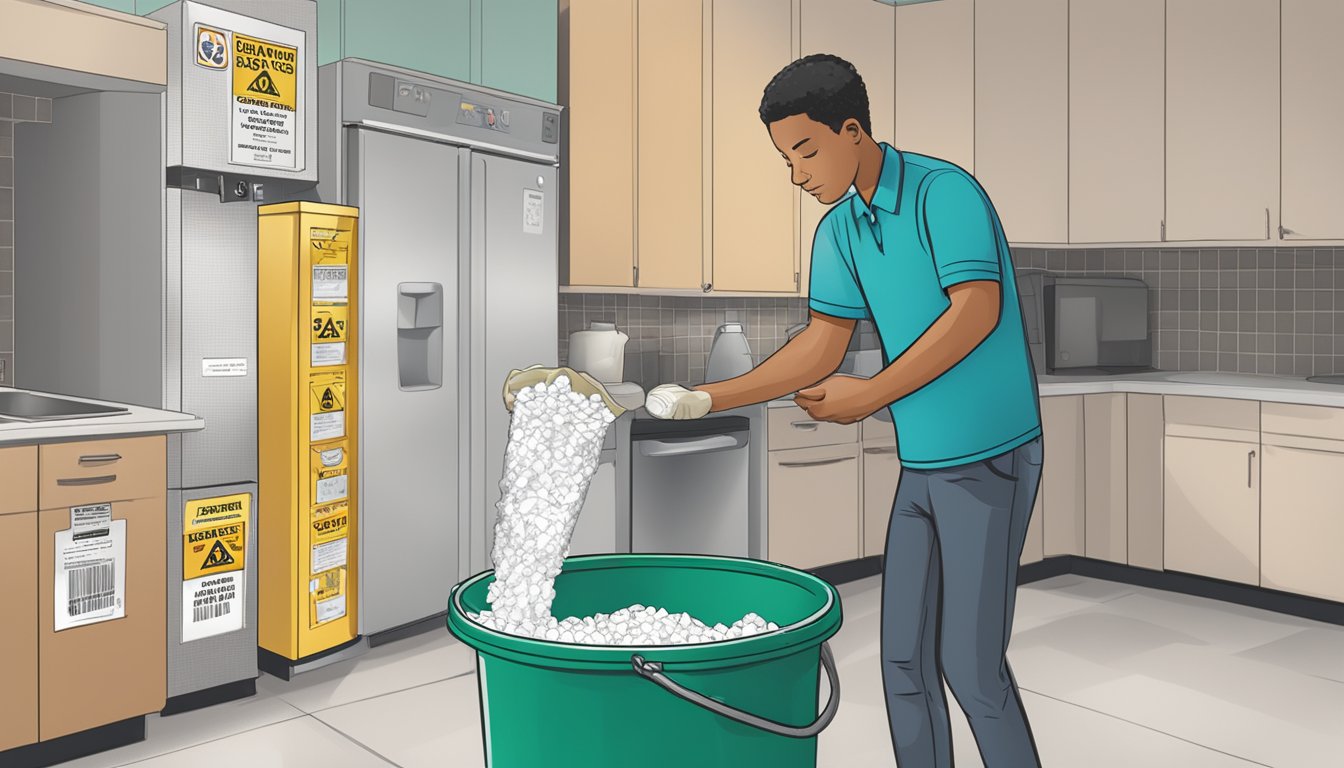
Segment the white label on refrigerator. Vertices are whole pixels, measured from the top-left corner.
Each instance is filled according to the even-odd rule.
[[[311,367],[319,367],[337,365],[343,365],[346,361],[346,343],[342,342],[311,344]]]
[[[544,219],[544,194],[536,190],[524,189],[523,194],[523,232],[530,234],[542,234]]]
[[[201,376],[206,377],[239,376],[248,376],[248,358],[209,358],[201,360]]]
[[[182,633],[181,642],[185,643],[242,629],[244,616],[245,571],[237,570],[182,582]]]
[[[320,265],[312,267],[312,286],[311,297],[313,301],[343,302],[348,300],[348,265]]]
[[[345,433],[344,411],[323,412],[310,415],[310,441],[314,442],[336,438],[343,437]]]
[[[323,504],[333,501],[343,499],[348,496],[348,490],[347,475],[340,474],[318,480],[316,484],[316,504]]]
[[[125,617],[125,542],[126,520],[112,520],[104,527],[85,527],[55,532],[54,613],[54,632]]]
[[[347,565],[348,538],[343,537],[337,539],[312,546],[311,557],[311,573],[317,574],[327,570]]]
[[[346,612],[346,599],[344,594],[330,599],[316,602],[316,622],[320,624],[335,619],[345,616]]]

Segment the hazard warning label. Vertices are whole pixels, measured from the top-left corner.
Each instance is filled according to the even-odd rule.
[[[251,494],[237,494],[228,496],[187,501],[183,521],[182,642],[188,642],[241,629],[243,625],[245,600],[246,533],[249,522]]]
[[[298,87],[299,49],[250,37],[234,32],[232,43],[232,72],[231,163],[260,167],[298,169],[297,144]]]
[[[310,385],[310,442],[318,442],[343,437],[345,433],[345,383],[343,377],[325,376],[313,380]]]

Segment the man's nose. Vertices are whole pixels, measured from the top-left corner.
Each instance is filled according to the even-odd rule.
[[[805,174],[796,166],[791,169],[791,179],[793,184],[800,186],[804,184],[810,179],[810,175]]]

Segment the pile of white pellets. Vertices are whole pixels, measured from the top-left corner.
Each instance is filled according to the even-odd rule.
[[[602,442],[615,417],[598,395],[587,397],[572,391],[568,377],[559,376],[550,386],[543,382],[519,392],[515,400],[504,467],[494,545],[495,578],[486,594],[492,608],[467,617],[489,628],[514,635],[559,642],[598,645],[665,645],[722,641],[778,630],[778,625],[751,612],[731,625],[709,625],[689,615],[637,604],[606,614],[557,620],[551,613],[555,577],[560,573],[572,533],[590,481],[598,466]]]

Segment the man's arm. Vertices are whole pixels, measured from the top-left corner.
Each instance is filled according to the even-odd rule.
[[[702,385],[693,389],[709,393],[712,403],[712,411],[721,411],[773,400],[821,381],[835,371],[843,360],[855,325],[855,320],[831,316],[812,311],[809,326],[760,365],[744,375],[724,381]]]

